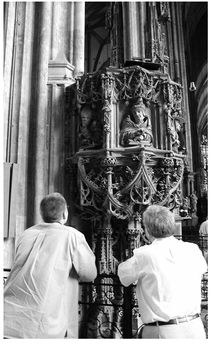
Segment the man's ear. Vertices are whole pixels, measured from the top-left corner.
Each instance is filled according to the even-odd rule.
[[[150,234],[147,228],[145,226],[144,232],[145,230],[145,234],[148,240],[151,242],[154,240],[154,237],[150,235]]]
[[[62,217],[64,221],[64,223],[66,223],[68,219],[68,211],[66,208],[63,212],[63,216],[62,214],[63,217]]]

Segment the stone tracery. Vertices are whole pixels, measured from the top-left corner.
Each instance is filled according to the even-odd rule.
[[[182,190],[182,180],[184,172],[184,156],[180,148],[178,133],[180,128],[176,126],[176,122],[183,121],[182,96],[182,89],[180,85],[172,81],[168,75],[159,70],[148,70],[138,65],[133,65],[128,67],[120,68],[109,67],[99,72],[87,74],[77,79],[77,87],[73,88],[76,95],[78,112],[82,115],[84,109],[95,118],[96,122],[101,123],[98,127],[99,136],[92,133],[88,125],[85,129],[84,136],[90,139],[92,144],[86,146],[80,139],[78,143],[78,150],[75,155],[74,162],[78,167],[78,178],[80,186],[80,203],[84,213],[94,211],[100,220],[97,226],[93,225],[93,249],[96,254],[99,273],[96,303],[103,305],[96,309],[98,314],[94,318],[96,333],[97,338],[111,336],[116,327],[120,329],[122,318],[127,310],[122,313],[111,312],[111,307],[117,291],[121,292],[121,286],[116,288],[117,280],[116,271],[118,262],[132,255],[133,249],[148,242],[142,227],[142,213],[149,204],[155,203],[168,206],[179,218],[183,199]],[[137,319],[138,315],[135,310],[133,317]],[[117,252],[121,244],[123,250]],[[102,139],[98,141],[93,142],[98,137]],[[120,241],[116,241],[117,233]],[[117,220],[122,224],[118,227]],[[117,319],[113,320],[116,313]],[[98,327],[98,322],[103,325]],[[83,134],[83,126],[81,132]]]

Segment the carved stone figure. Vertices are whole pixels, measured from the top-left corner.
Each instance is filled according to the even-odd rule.
[[[132,107],[131,113],[126,116],[123,121],[121,126],[120,141],[121,146],[128,146],[141,144],[146,145],[152,145],[152,136],[151,119],[146,107],[143,102],[143,98],[138,98],[136,102]]]
[[[170,141],[172,150],[177,153],[181,151],[182,152],[186,151],[185,150],[185,144],[183,135],[182,131],[182,127],[181,124],[182,118],[174,114],[172,117],[169,113],[168,118],[168,132],[170,136]]]
[[[92,118],[93,114],[92,113],[92,109],[86,106],[82,109],[81,114],[81,119],[80,134],[80,138],[81,144],[82,146],[86,145],[90,145],[92,142],[91,135],[89,130],[89,126],[91,123]]]
[[[180,208],[180,216],[185,217],[183,216],[188,216],[188,215],[190,211],[190,201],[189,197],[184,197],[182,200],[182,206]]]
[[[170,136],[170,141],[171,147],[174,152],[178,152],[178,150],[180,143],[178,133],[179,132],[181,128],[180,123],[179,121],[174,119],[169,113],[168,115],[168,132]]]
[[[193,192],[190,196],[191,212],[194,214],[196,214],[197,210],[197,204],[198,198],[195,192]]]
[[[81,113],[81,120],[80,133],[79,135],[80,139],[80,143],[83,148],[90,148],[95,147],[101,144],[101,132],[100,123],[97,121],[96,116],[94,112],[90,107],[86,105],[86,106],[82,108]]]

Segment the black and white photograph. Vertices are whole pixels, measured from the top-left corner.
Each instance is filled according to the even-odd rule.
[[[162,339],[196,339],[202,342],[208,338],[208,220],[208,96],[208,1],[110,1],[3,1],[2,6],[2,74],[3,78],[2,107],[2,168],[3,172],[2,215],[3,220],[2,257],[3,284],[2,293],[2,339],[61,339],[82,340],[87,343],[94,339],[105,340]]]

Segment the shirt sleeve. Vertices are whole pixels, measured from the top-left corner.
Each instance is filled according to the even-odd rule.
[[[200,271],[201,275],[202,274],[206,273],[208,268],[207,263],[204,257],[202,252],[196,244],[196,250],[198,259],[197,266],[199,267]]]
[[[118,269],[118,275],[120,280],[123,285],[127,287],[128,286],[134,282],[137,281],[138,278],[137,263],[135,256],[133,256],[124,262],[119,264]]]
[[[91,249],[90,248],[83,234],[81,234],[77,241],[77,244],[74,251],[73,256],[73,264],[76,271],[79,277],[80,281],[85,282],[89,282],[93,281],[96,277],[97,275],[97,271],[95,261],[95,256]]]

